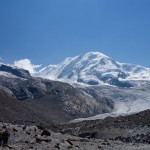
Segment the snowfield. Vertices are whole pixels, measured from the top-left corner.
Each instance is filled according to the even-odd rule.
[[[109,85],[116,85],[111,82],[108,81],[113,78],[120,81],[137,80],[150,80],[150,68],[147,68],[137,65],[122,63],[117,62],[112,59],[109,57],[99,52],[89,52],[89,53],[71,58],[70,57],[65,59],[65,60],[60,63],[56,65],[50,65],[42,69],[36,75],[45,78],[58,80],[63,81],[69,81],[73,83],[75,82],[80,83],[82,83],[90,85],[92,84],[97,85],[105,85],[106,83]]]

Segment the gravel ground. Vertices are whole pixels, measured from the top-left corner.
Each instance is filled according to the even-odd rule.
[[[4,147],[0,147],[0,150],[11,150],[9,149],[18,150],[67,150],[148,150],[150,149],[150,145],[146,144],[125,143],[117,141],[110,141],[95,139],[91,139],[81,138],[65,134],[57,133],[55,133],[49,130],[43,129],[38,129],[41,127],[32,126],[16,125],[4,123],[0,123],[0,129],[5,130],[6,127],[9,131],[11,135],[9,140],[9,144],[8,145],[12,148]],[[46,130],[46,135],[41,136],[41,134],[44,130],[44,133]],[[47,135],[50,134],[50,136]]]

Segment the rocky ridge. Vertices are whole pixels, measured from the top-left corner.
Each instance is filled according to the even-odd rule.
[[[82,92],[78,89],[66,83],[64,83],[57,81],[53,81],[36,77],[32,77],[29,73],[28,71],[22,69],[14,68],[10,66],[3,64],[0,67],[0,90],[2,97],[0,97],[0,100],[3,105],[3,96],[4,94],[6,98],[7,97],[7,101],[4,101],[6,102],[8,107],[14,102],[11,101],[17,101],[15,100],[21,101],[17,103],[16,111],[16,113],[19,108],[20,109],[19,104],[23,103],[24,104],[26,105],[34,111],[42,116],[47,120],[54,122],[64,122],[73,119],[81,117],[86,117],[101,113],[104,111],[107,112],[111,111],[110,107],[97,101],[89,95],[84,92]],[[21,115],[18,112],[18,116]],[[2,111],[6,112],[4,109]],[[8,112],[12,113],[9,110]],[[12,99],[8,100],[10,98]]]

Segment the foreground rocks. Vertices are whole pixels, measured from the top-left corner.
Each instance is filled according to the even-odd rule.
[[[147,110],[134,114],[127,116],[112,117],[108,117],[104,119],[98,120],[91,120],[73,123],[62,125],[62,133],[65,133],[84,138],[93,139],[104,139],[116,142],[117,141],[118,142],[119,141],[127,144],[150,144],[150,110]]]
[[[9,131],[11,135],[9,141],[9,146],[11,147],[0,147],[1,150],[5,149],[6,150],[14,149],[15,150],[65,150],[120,150],[138,150],[142,149],[144,150],[148,150],[150,149],[150,145],[149,144],[139,143],[125,143],[120,141],[116,141],[100,139],[94,139],[82,138],[60,133],[55,133],[47,129],[39,129],[38,127],[34,126],[27,126],[14,124],[4,123],[0,123],[0,129],[2,129],[7,128]]]

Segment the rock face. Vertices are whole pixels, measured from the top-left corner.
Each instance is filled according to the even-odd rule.
[[[27,105],[27,106],[32,108],[35,112],[39,112],[46,120],[57,122],[61,122],[68,121],[68,120],[80,117],[86,117],[90,116],[104,112],[110,112],[112,108],[102,103],[98,102],[92,97],[68,84],[56,81],[52,81],[45,79],[30,76],[29,72],[25,70],[11,67],[4,64],[3,63],[0,67],[0,90],[8,96],[21,101],[22,103]],[[19,113],[18,116],[20,115]]]
[[[10,73],[12,75],[23,78],[27,78],[31,77],[29,71],[22,69],[10,66],[4,64],[0,64],[0,71]]]

